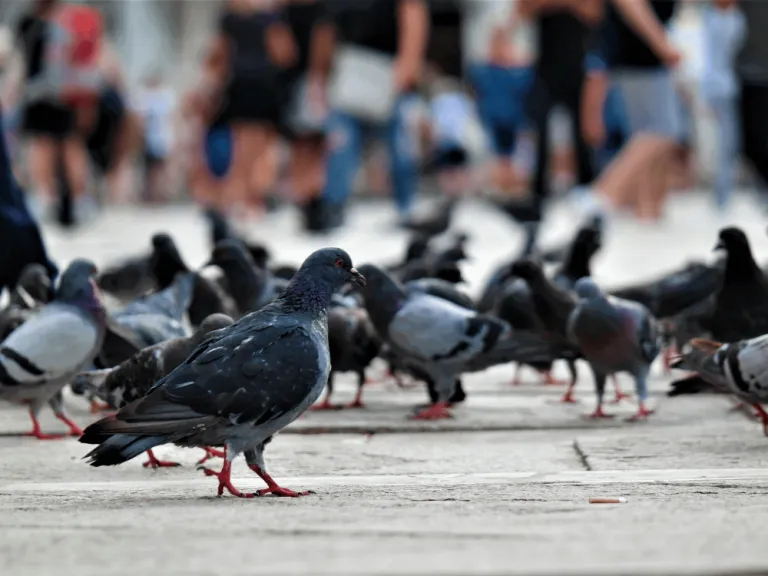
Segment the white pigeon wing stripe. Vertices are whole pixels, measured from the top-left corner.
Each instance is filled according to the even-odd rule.
[[[44,372],[43,376],[34,376],[21,369],[11,360],[3,357],[3,364],[11,376],[21,382],[36,382],[63,376],[79,370],[90,358],[98,342],[98,332],[95,326],[79,313],[63,306],[48,306],[8,336],[1,345],[15,351]]]
[[[468,320],[474,316],[473,312],[442,299],[424,294],[419,294],[411,297],[390,322],[388,334],[393,343],[406,352],[425,359],[448,354],[461,342],[467,340],[466,331]],[[483,330],[472,338],[481,341]]]

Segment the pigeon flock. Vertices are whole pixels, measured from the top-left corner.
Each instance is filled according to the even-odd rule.
[[[91,260],[74,259],[53,286],[44,268],[30,264],[10,293],[0,317],[0,400],[27,406],[33,426],[28,435],[43,441],[61,437],[43,432],[37,418],[46,403],[79,441],[92,449],[83,456],[91,466],[115,466],[146,453],[145,468],[171,467],[179,464],[158,459],[152,449],[165,444],[203,449],[200,470],[218,480],[218,492],[245,498],[268,495],[295,497],[310,493],[282,487],[268,474],[263,451],[273,436],[309,410],[364,409],[363,394],[371,364],[378,358],[401,386],[406,380],[423,383],[430,402],[403,416],[421,421],[453,418],[453,407],[466,398],[461,376],[506,363],[535,369],[547,385],[560,384],[551,376],[554,363],[564,361],[571,374],[562,402],[573,402],[579,364],[589,366],[597,402],[590,419],[612,418],[604,409],[605,384],[612,378],[618,401],[625,398],[614,377],[626,372],[634,379],[637,410],[631,421],[651,418],[647,385],[651,366],[661,354],[667,370],[681,370],[680,378],[672,382],[668,394],[725,393],[754,408],[768,436],[768,414],[761,405],[768,400],[768,277],[754,259],[747,236],[737,227],[721,229],[715,247],[723,256],[713,263],[693,262],[645,284],[614,289],[599,286],[591,276],[590,261],[601,248],[604,230],[599,219],[583,225],[568,245],[540,254],[532,244],[497,267],[475,300],[460,288],[468,236],[450,231],[451,204],[430,220],[414,223],[407,249],[399,263],[354,265],[349,254],[340,248],[325,248],[308,255],[300,267],[274,263],[270,250],[240,237],[220,214],[209,212],[211,258],[197,271],[184,262],[172,236],[156,234],[147,253],[115,264],[99,274]],[[240,454],[267,487],[254,493],[241,492],[230,480],[232,461]],[[83,430],[64,412],[65,387],[103,416]],[[347,371],[357,375],[357,395],[347,406],[332,404],[334,375]],[[223,460],[220,471],[201,465],[217,457]]]

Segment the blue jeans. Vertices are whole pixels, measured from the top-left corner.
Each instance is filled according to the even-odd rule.
[[[336,205],[343,205],[351,192],[354,179],[359,167],[364,140],[365,132],[375,132],[386,141],[390,164],[390,177],[394,192],[394,198],[399,214],[406,215],[410,210],[417,190],[418,166],[418,138],[416,120],[418,97],[410,95],[399,98],[391,119],[383,124],[372,124],[339,111],[332,111],[328,120],[326,129],[329,149],[326,167],[326,185],[323,196],[329,202]]]
[[[730,199],[733,191],[735,175],[735,165],[739,154],[740,130],[738,111],[738,98],[711,98],[709,102],[715,116],[718,140],[717,163],[714,188],[716,201],[719,207],[724,207]]]

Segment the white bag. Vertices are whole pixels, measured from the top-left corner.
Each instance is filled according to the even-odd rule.
[[[320,113],[312,107],[309,100],[308,87],[308,81],[306,75],[297,82],[290,97],[290,102],[288,107],[287,120],[288,127],[298,134],[305,134],[322,132],[324,128],[326,117],[326,113]]]
[[[333,108],[361,119],[373,122],[383,122],[391,117],[397,97],[394,79],[394,57],[377,51],[348,45],[339,50],[335,59],[328,100]]]

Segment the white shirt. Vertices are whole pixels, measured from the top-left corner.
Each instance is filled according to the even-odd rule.
[[[145,88],[137,95],[136,110],[144,119],[146,145],[149,152],[159,158],[164,158],[169,155],[173,146],[173,119],[176,103],[175,93],[172,89],[163,87],[157,88]]]

